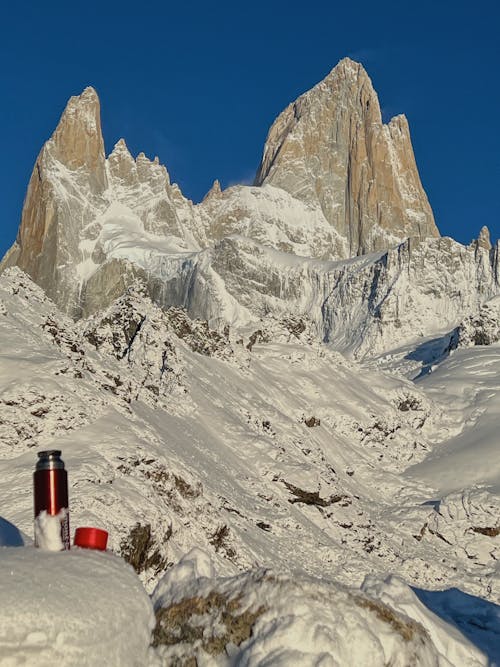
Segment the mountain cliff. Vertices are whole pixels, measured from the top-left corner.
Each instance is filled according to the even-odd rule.
[[[16,265],[28,273],[65,312],[79,319],[107,306],[139,277],[155,302],[163,307],[182,306],[194,317],[200,317],[221,328],[228,324],[243,329],[268,317],[307,317],[317,339],[358,356],[377,353],[421,335],[453,328],[467,312],[475,311],[499,290],[498,244],[492,245],[486,228],[469,248],[440,237],[418,175],[406,120],[400,116],[384,126],[375,90],[362,66],[346,58],[319,84],[296,100],[277,119],[270,130],[255,186],[235,186],[223,191],[217,181],[200,205],[187,200],[162,165],[141,153],[134,159],[122,138],[105,158],[98,97],[92,87],[71,98],[54,133],[41,150],[28,187],[18,238],[0,268]]]
[[[258,186],[266,183],[282,188],[300,200],[319,205],[326,219],[347,240],[350,256],[388,247],[405,237],[435,237],[439,235],[428,200],[421,184],[415,161],[406,118],[402,115],[393,118],[387,125],[383,124],[378,99],[369,77],[361,65],[347,58],[339,63],[325,79],[286,108],[271,127],[255,182]]]

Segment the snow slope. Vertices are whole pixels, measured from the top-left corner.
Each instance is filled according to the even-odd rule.
[[[71,526],[98,525],[110,531],[110,547],[131,562],[150,591],[165,572],[193,546],[209,553],[217,576],[227,576],[257,566],[284,573],[299,572],[360,587],[367,573],[395,573],[420,589],[460,589],[494,603],[500,598],[499,549],[494,531],[500,507],[498,488],[463,484],[458,491],[438,487],[435,478],[425,475],[427,456],[436,456],[482,412],[490,436],[495,422],[493,376],[484,373],[483,355],[489,355],[494,369],[499,345],[456,351],[442,366],[443,377],[450,376],[449,387],[456,387],[460,355],[472,355],[466,368],[470,388],[452,413],[448,394],[441,389],[438,370],[416,384],[402,377],[350,361],[315,341],[310,321],[268,316],[247,333],[211,330],[205,322],[190,320],[181,309],[159,310],[138,284],[105,311],[74,324],[23,274],[14,268],[0,276],[0,499],[3,520],[29,536],[32,532],[31,476],[37,448],[61,447],[70,475]],[[449,458],[456,471],[461,461]]]
[[[433,452],[425,461],[411,468],[408,473],[425,481],[441,493],[449,492],[476,485],[500,489],[500,464],[497,459],[500,433],[500,343],[486,347],[482,346],[457,350],[431,373],[423,378],[419,384],[424,387],[428,396],[439,395],[441,401],[446,404],[446,428],[448,435],[445,442],[436,447]],[[498,517],[493,522],[498,524]]]

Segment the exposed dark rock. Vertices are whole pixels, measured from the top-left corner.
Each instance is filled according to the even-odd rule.
[[[254,611],[241,609],[241,595],[231,599],[228,595],[213,590],[205,597],[192,597],[156,610],[156,625],[153,635],[153,646],[200,643],[201,648],[210,655],[215,656],[225,652],[228,643],[238,646],[252,636],[252,629],[256,621],[265,611],[263,605]],[[206,625],[200,622],[201,618],[208,616],[219,622],[212,624],[217,627],[217,632],[207,633]],[[191,657],[192,662],[183,662],[178,664],[187,665],[196,665],[196,660]]]
[[[473,532],[490,537],[497,537],[500,533],[500,527],[481,527],[473,526],[472,529]]]
[[[155,548],[155,541],[153,537],[150,524],[143,524],[137,523],[130,531],[128,536],[121,541],[120,548],[120,554],[134,569],[138,574],[150,568],[154,569],[155,573],[159,573],[166,568],[167,560],[163,558],[158,548]]]
[[[229,337],[229,327],[226,326],[223,333],[211,329],[206,321],[197,319],[192,320],[184,309],[171,306],[165,314],[169,327],[177,337],[184,341],[189,347],[193,351],[206,356],[232,356],[233,352]]]
[[[296,497],[289,499],[289,503],[302,503],[308,505],[314,505],[320,507],[326,507],[341,501],[347,496],[343,495],[333,495],[328,498],[321,498],[318,491],[313,492],[304,490],[289,483],[284,481],[286,488]]]
[[[316,416],[312,416],[303,420],[306,426],[311,428],[316,426],[320,426],[321,422],[320,419],[315,417]]]
[[[262,521],[258,521],[256,524],[258,527],[265,531],[270,532],[271,530],[271,525]]]
[[[215,548],[216,552],[223,551],[230,559],[236,557],[236,552],[232,547],[228,545],[228,541],[230,530],[228,526],[225,524],[216,529],[216,531],[210,536],[209,540],[212,545]]]

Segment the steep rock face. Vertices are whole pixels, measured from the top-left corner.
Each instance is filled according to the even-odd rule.
[[[107,187],[104,146],[101,132],[99,100],[93,88],[86,88],[81,95],[70,99],[54,133],[43,147],[37,159],[28,187],[23,209],[21,223],[16,242],[4,260],[2,268],[16,264],[25,271],[59,304],[68,304],[68,310],[75,311],[78,301],[78,282],[75,270],[75,261],[79,257],[80,231],[90,225],[102,205],[101,198]]]
[[[107,181],[105,173],[105,154],[100,121],[100,104],[96,91],[91,87],[87,87],[80,96],[74,96],[70,98],[59,123],[46,148],[51,150],[52,157],[73,171],[83,168],[87,171],[90,177],[91,183],[97,191],[103,191],[107,185]]]
[[[393,245],[407,237],[422,238],[439,235],[431,209],[419,178],[411,143],[407,119],[403,116],[394,117],[387,125],[383,124],[378,99],[370,80],[362,66],[346,58],[340,62],[324,80],[287,107],[275,121],[269,132],[261,164],[256,177],[256,185],[268,184],[283,188],[295,197],[311,204],[319,204],[328,222],[347,240],[350,256],[369,252]]]
[[[329,262],[299,258],[276,251],[243,237],[232,236],[221,240],[210,254],[210,263],[200,263],[193,272],[188,301],[183,304],[194,316],[212,318],[217,311],[230,323],[241,326],[271,317],[304,316],[314,323],[318,338],[359,358],[375,355],[413,340],[454,327],[462,318],[464,313],[476,312],[482,302],[498,294],[498,244],[490,250],[466,247],[448,238],[430,239],[423,241],[408,240],[391,250],[346,261]]]
[[[480,247],[477,241],[466,247],[448,238],[420,240],[410,239],[390,250],[341,261],[317,260],[282,252],[242,235],[235,234],[222,237],[212,248],[199,252],[173,254],[157,248],[135,249],[129,279],[144,276],[147,281],[149,294],[161,306],[175,305],[184,307],[192,317],[208,320],[213,327],[222,328],[228,323],[243,331],[260,329],[275,319],[290,317],[304,317],[312,323],[317,338],[359,358],[373,356],[421,337],[433,335],[454,328],[467,313],[475,313],[483,302],[499,293],[498,272],[498,242],[490,250]],[[109,266],[110,284],[114,285],[126,272],[108,261],[101,270]],[[100,275],[96,272],[87,287]]]
[[[177,185],[171,183],[167,171],[156,158],[151,162],[142,152],[134,161],[123,140],[119,141],[107,160],[101,130],[99,98],[93,88],[86,88],[83,93],[70,99],[56,129],[39,154],[27,190],[18,237],[0,265],[0,271],[15,264],[28,273],[65,312],[76,318],[89,311],[87,299],[95,310],[108,305],[110,296],[118,297],[117,286],[127,283],[128,268],[122,277],[116,275],[116,262],[111,258],[116,285],[109,289],[102,278],[93,280],[98,291],[89,292],[88,281],[104,267],[104,274],[108,276],[107,252],[119,230],[128,231],[137,245],[146,240],[152,246],[166,244],[176,250],[200,249],[200,244],[206,244],[203,228],[195,226],[192,203],[184,198]]]

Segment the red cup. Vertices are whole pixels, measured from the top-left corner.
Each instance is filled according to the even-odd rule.
[[[108,532],[102,529],[91,527],[80,527],[76,529],[74,539],[74,545],[83,548],[93,549],[105,551],[107,546],[108,536]]]

